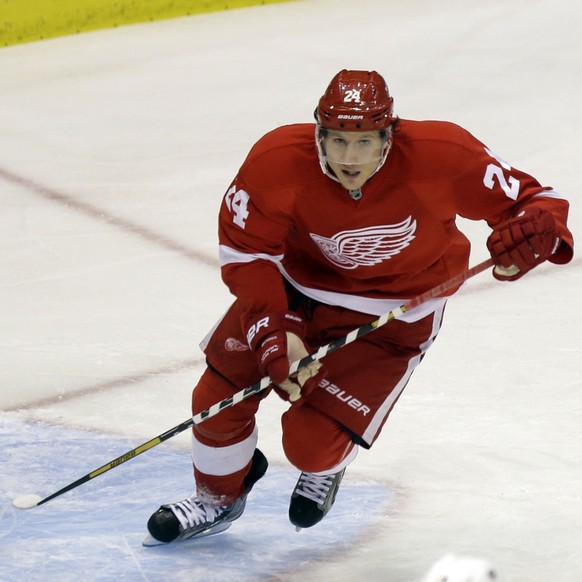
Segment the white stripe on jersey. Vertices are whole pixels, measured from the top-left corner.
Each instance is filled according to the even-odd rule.
[[[562,200],[566,200],[566,198],[561,195],[556,191],[552,189],[550,190],[545,190],[541,192],[534,195],[533,198],[537,198],[541,197],[542,198],[544,197],[558,199]]]
[[[304,286],[297,282],[285,269],[282,264],[283,255],[270,255],[262,253],[244,253],[220,244],[220,254],[221,266],[236,263],[247,263],[257,260],[266,260],[275,264],[285,279],[294,287],[304,295],[319,302],[329,305],[341,307],[362,313],[379,316],[396,310],[412,298],[384,299],[369,298],[364,296],[318,289]],[[431,299],[398,317],[402,322],[415,322],[442,308],[449,297]]]

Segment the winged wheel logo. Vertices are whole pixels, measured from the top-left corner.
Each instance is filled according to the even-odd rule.
[[[361,266],[372,266],[390,259],[404,250],[415,237],[417,222],[410,216],[398,224],[382,225],[352,230],[342,231],[329,238],[310,233],[311,237],[324,255],[331,263],[345,269],[354,269]]]

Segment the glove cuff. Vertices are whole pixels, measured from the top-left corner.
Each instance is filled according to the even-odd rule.
[[[273,312],[250,320],[247,326],[246,333],[247,342],[250,348],[254,350],[259,346],[264,338],[277,332],[283,331],[293,333],[303,340],[305,336],[306,327],[304,321],[298,314],[289,311],[287,312]]]

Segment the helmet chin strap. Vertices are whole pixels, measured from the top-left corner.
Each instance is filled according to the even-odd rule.
[[[323,173],[333,180],[341,184],[340,181],[330,168],[327,161],[327,157],[321,143],[319,136],[320,128],[319,124],[316,124],[315,133],[319,162]],[[368,180],[382,168],[387,158],[392,146],[393,141],[392,128],[388,128],[386,131],[386,142],[383,147],[382,155],[374,171],[367,180]],[[362,193],[361,188],[353,190],[348,190],[350,197],[355,200],[358,200],[362,198]]]

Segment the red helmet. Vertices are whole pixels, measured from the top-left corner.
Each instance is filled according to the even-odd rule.
[[[385,81],[381,75],[375,71],[352,71],[343,69],[332,80],[323,96],[320,100],[315,113],[318,124],[324,128],[342,131],[358,131],[385,130],[393,123],[393,99],[390,95]]]

